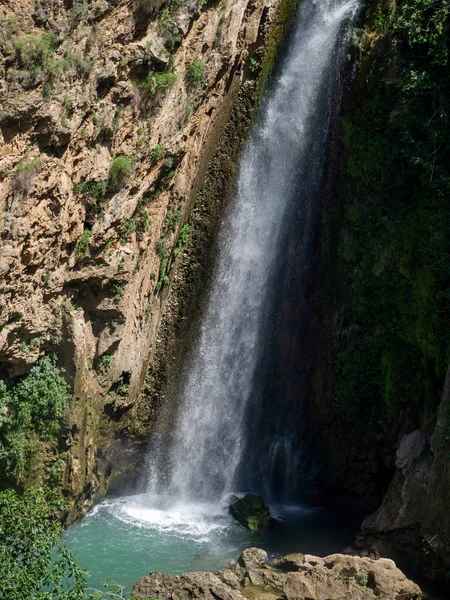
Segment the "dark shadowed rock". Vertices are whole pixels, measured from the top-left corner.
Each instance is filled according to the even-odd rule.
[[[252,531],[258,531],[265,528],[270,524],[271,518],[269,510],[260,496],[253,494],[247,494],[242,498],[231,504],[229,508],[230,514],[242,525]]]

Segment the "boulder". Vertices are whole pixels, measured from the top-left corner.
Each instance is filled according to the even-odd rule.
[[[288,574],[285,581],[284,592],[287,600],[340,600],[414,600],[420,600],[422,596],[420,588],[406,577],[395,565],[393,561],[386,559],[373,560],[369,558],[337,554],[320,559],[313,557],[306,557],[300,571]]]
[[[202,572],[186,573],[180,576],[176,576],[153,571],[147,576],[143,577],[136,582],[132,591],[132,598],[140,599],[157,598],[161,600],[189,600],[193,599],[198,600],[244,600],[244,596],[238,591],[233,589],[224,583],[214,574],[207,572]]]
[[[283,571],[299,571],[301,566],[305,563],[305,555],[302,553],[292,553],[287,555],[276,558],[273,562],[275,566]]]
[[[229,508],[230,514],[243,526],[252,531],[259,531],[265,528],[270,524],[271,518],[269,510],[260,496],[253,494],[247,494],[242,498],[231,504]]]
[[[256,548],[246,548],[242,553],[238,561],[240,565],[244,567],[248,570],[253,569],[263,568],[267,560],[267,554],[264,550]]]

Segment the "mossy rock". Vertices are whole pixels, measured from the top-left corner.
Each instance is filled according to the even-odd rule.
[[[261,497],[255,494],[247,494],[242,498],[231,504],[229,507],[230,514],[242,525],[251,531],[259,531],[269,526],[271,520],[271,516],[268,508]]]

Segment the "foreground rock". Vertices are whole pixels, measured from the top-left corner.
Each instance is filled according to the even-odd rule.
[[[251,600],[420,600],[422,596],[420,588],[406,577],[389,558],[374,560],[364,557],[336,554],[321,558],[310,555],[292,554],[273,561],[279,568],[267,565],[267,555],[265,551],[253,547],[244,551],[238,561],[227,569],[219,571],[214,575],[210,573],[187,573],[180,576],[176,576],[152,572],[149,576],[141,578],[133,588],[132,597],[138,599],[154,597],[164,600],[242,600],[246,598]]]
[[[242,498],[231,504],[229,508],[230,514],[243,526],[252,531],[259,531],[265,528],[270,524],[271,518],[269,510],[260,496],[253,494],[247,494]]]

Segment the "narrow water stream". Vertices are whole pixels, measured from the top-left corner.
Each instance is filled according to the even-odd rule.
[[[348,28],[358,7],[358,0],[302,0],[288,49],[267,93],[241,160],[236,197],[221,225],[217,263],[196,343],[192,347],[176,401],[175,418],[168,429],[171,435],[158,435],[158,426],[149,445],[147,493],[103,502],[82,523],[72,526],[65,535],[66,543],[76,552],[79,563],[93,574],[92,584],[99,586],[107,577],[130,586],[140,576],[154,569],[175,573],[191,570],[214,570],[225,565],[228,558],[234,558],[249,544],[263,547],[273,554],[296,550],[322,554],[338,551],[353,541],[357,526],[322,510],[306,508],[300,504],[301,491],[309,475],[302,449],[302,414],[307,394],[309,362],[309,297],[313,266],[312,259],[319,212],[318,198],[339,58],[345,47]],[[227,511],[227,500],[231,493],[260,492],[270,504],[280,523],[272,532],[253,535],[232,521]]]

